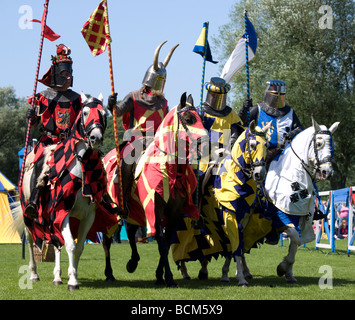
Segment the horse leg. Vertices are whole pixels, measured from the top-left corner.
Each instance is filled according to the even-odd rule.
[[[62,272],[61,271],[61,253],[59,249],[55,246],[54,245],[55,255],[55,266],[53,272],[54,279],[52,283],[54,284],[52,285],[60,285],[63,283],[61,277]]]
[[[207,280],[208,278],[208,268],[207,270],[208,261],[209,260],[205,259],[201,262],[201,269],[199,271],[198,278],[201,280]]]
[[[295,257],[297,250],[297,249],[300,244],[300,240],[299,235],[296,229],[290,227],[285,230],[285,231],[288,236],[289,236],[290,240],[289,250],[287,256],[284,257],[283,261],[279,264],[277,268],[277,272],[278,276],[282,276],[285,275],[285,278],[288,283],[296,283],[297,281],[293,274],[292,268],[295,261]]]
[[[242,267],[244,278],[248,280],[252,280],[253,278],[252,274],[251,274],[249,269],[248,268],[245,257],[245,256],[244,252],[241,257],[241,261]],[[236,269],[235,277],[237,278],[237,276],[238,270]]]
[[[181,262],[180,268],[180,272],[182,276],[182,279],[189,280],[191,280],[191,278],[188,273],[187,271],[186,262],[182,261],[184,262]]]
[[[164,274],[165,282],[168,287],[177,287],[177,285],[173,278],[173,275],[170,268],[168,256],[170,246],[171,236],[171,228],[167,227],[165,229],[165,235],[161,223],[161,219],[159,213],[162,208],[165,208],[165,204],[163,200],[159,197],[155,196],[155,203],[156,207],[155,210],[156,220],[155,224],[156,232],[156,239],[158,243],[158,247],[160,256],[160,261],[156,273],[157,278],[157,282],[161,283],[161,273],[164,268]]]
[[[75,253],[76,245],[71,233],[69,223],[69,215],[67,215],[64,220],[63,222],[62,229],[62,233],[65,243],[66,250],[68,254],[69,265],[68,270],[69,281],[68,282],[68,290],[72,291],[78,289],[79,289],[79,284],[77,280],[77,271],[75,265],[74,255]]]
[[[249,284],[246,280],[244,276],[242,261],[242,257],[240,256],[235,256],[236,260],[237,270],[236,277],[238,281],[238,286],[249,286]]]
[[[135,235],[137,231],[139,226],[133,224],[127,223],[126,227],[127,235],[131,249],[131,257],[129,261],[127,263],[126,268],[129,273],[133,273],[136,269],[138,265],[140,258],[137,248],[135,237]]]
[[[252,280],[253,279],[253,275],[251,274],[247,264],[247,260],[245,259],[245,255],[246,254],[242,253],[242,263],[244,278],[248,280]]]
[[[74,265],[77,273],[78,269],[78,266],[80,258],[84,249],[84,245],[85,243],[86,237],[95,219],[95,210],[94,206],[90,205],[91,206],[87,207],[86,212],[84,219],[81,220],[80,223],[78,231],[77,240],[75,247],[74,254]]]
[[[38,276],[37,270],[37,266],[36,262],[34,258],[33,243],[33,239],[31,234],[28,230],[26,226],[25,229],[25,233],[28,244],[29,252],[29,267],[31,271],[30,281],[35,282],[40,281],[39,274]]]
[[[108,235],[103,235],[103,246],[105,254],[105,271],[106,281],[111,282],[115,281],[116,280],[114,276],[113,275],[113,271],[111,265],[110,254],[110,250],[113,238],[112,237],[110,238],[106,236]]]
[[[229,277],[228,275],[231,261],[231,258],[227,257],[225,258],[225,262],[222,268],[222,276],[220,280],[223,282],[230,282]]]

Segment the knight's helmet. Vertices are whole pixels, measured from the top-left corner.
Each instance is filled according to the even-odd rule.
[[[231,88],[231,86],[222,78],[216,77],[212,77],[210,81],[210,82],[205,83],[205,87],[207,91],[207,94],[205,103],[215,110],[223,110],[226,106],[226,102],[227,94]]]
[[[173,53],[179,44],[173,47],[168,54],[163,63],[159,61],[159,53],[161,48],[167,41],[162,42],[156,49],[154,55],[153,63],[147,70],[143,80],[142,84],[149,87],[154,90],[158,90],[163,91],[167,76],[166,68],[168,64]]]
[[[267,82],[267,86],[265,91],[264,100],[265,103],[274,108],[281,108],[285,107],[286,99],[286,84],[284,81],[278,80],[270,80]]]
[[[62,73],[64,71],[68,71],[71,76],[71,82],[70,86],[74,85],[73,84],[73,71],[72,66],[73,62],[70,56],[71,52],[70,48],[64,45],[64,44],[57,45],[56,56],[51,56],[52,64],[49,70],[45,74],[39,81],[40,82],[50,87],[63,87],[68,77],[63,76]]]

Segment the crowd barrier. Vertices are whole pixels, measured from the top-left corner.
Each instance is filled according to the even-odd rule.
[[[317,202],[322,212],[327,213],[327,217],[325,219],[316,221],[315,228],[316,241],[315,242],[315,249],[325,248],[331,250],[331,252],[336,252],[336,242],[335,225],[337,218],[336,209],[335,205],[343,203],[349,208],[348,222],[347,252],[349,255],[350,251],[355,251],[354,240],[354,212],[353,205],[355,202],[355,193],[353,193],[354,187],[343,188],[343,189],[319,192],[320,199],[328,197],[328,200],[326,208],[324,208],[322,201]],[[325,234],[328,243],[320,243],[320,241]]]

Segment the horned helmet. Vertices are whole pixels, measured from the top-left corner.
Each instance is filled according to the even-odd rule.
[[[147,70],[143,80],[142,84],[149,87],[154,90],[158,90],[163,91],[167,76],[166,68],[168,64],[173,53],[179,44],[173,47],[168,54],[163,63],[159,61],[159,54],[161,47],[168,41],[163,41],[156,49],[154,55],[153,63]]]
[[[284,81],[278,80],[270,80],[267,82],[267,86],[265,92],[264,98],[264,102],[268,104],[270,107],[277,108],[281,108],[285,107],[286,99],[286,84]]]

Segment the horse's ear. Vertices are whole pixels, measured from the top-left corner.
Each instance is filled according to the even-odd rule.
[[[190,93],[187,99],[187,102],[192,106],[194,106],[194,103],[193,98],[191,94]]]
[[[341,122],[335,122],[329,129],[329,132],[330,130],[331,134],[335,134],[334,133],[337,129],[340,123]]]
[[[318,123],[314,120],[313,115],[312,117],[312,124],[314,128],[315,132],[317,132],[321,131],[321,129]]]
[[[186,105],[186,92],[184,92],[181,97],[180,102],[180,108],[184,108]]]
[[[255,129],[256,125],[254,120],[252,120],[249,125],[249,129],[252,133],[253,135],[255,133]]]
[[[81,101],[83,105],[86,101],[87,99],[87,98],[83,91],[81,91]]]
[[[103,95],[101,92],[98,97],[98,100],[102,101],[100,102],[103,103]]]

